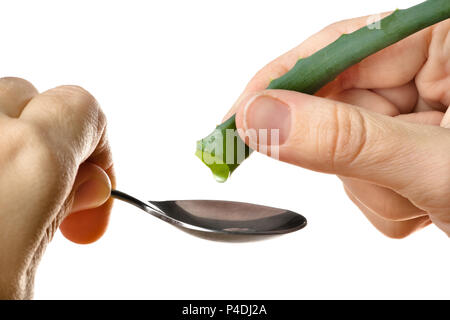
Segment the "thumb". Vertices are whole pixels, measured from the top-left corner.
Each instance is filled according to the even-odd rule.
[[[280,160],[313,170],[360,179],[408,193],[408,189],[414,181],[431,181],[432,172],[449,162],[450,135],[445,128],[410,123],[372,112],[351,105],[291,91],[277,90],[267,90],[246,98],[241,104],[236,115],[236,123],[242,138],[255,150],[268,150],[260,141],[269,141],[270,145],[278,144],[278,152],[273,152]],[[272,129],[279,130],[278,142],[270,138],[261,139],[261,135],[268,131],[260,129]]]
[[[71,210],[71,214],[64,219],[60,226],[60,230],[66,238],[74,242],[82,244],[90,243],[95,241],[102,236],[106,229],[108,223],[109,213],[109,205],[107,202],[110,197],[111,189],[111,182],[106,172],[101,168],[93,163],[85,162],[80,167],[73,188],[73,200]]]

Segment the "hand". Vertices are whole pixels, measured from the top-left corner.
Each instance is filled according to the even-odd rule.
[[[336,80],[326,86],[314,96],[283,90],[264,90],[272,79],[277,78],[293,67],[299,57],[306,57],[335,40],[342,34],[352,32],[364,26],[369,18],[363,17],[333,24],[266,66],[254,77],[227,116],[236,113],[236,123],[242,137],[254,150],[263,147],[254,139],[246,138],[242,133],[250,129],[279,129],[279,160],[291,163],[309,169],[338,175],[342,180],[347,194],[376,228],[389,237],[398,238],[403,237],[433,222],[450,236],[450,107],[450,20],[443,21],[371,56],[342,73]]]
[[[68,239],[78,243],[89,243],[98,239],[105,232],[112,203],[109,199],[111,188],[114,184],[111,155],[106,136],[106,120],[95,99],[84,89],[74,86],[61,86],[40,94],[29,82],[16,78],[0,78],[0,85],[0,244],[0,298],[31,298],[36,267],[47,245],[62,221],[61,230]]]

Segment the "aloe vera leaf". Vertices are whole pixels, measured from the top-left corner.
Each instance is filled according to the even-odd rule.
[[[450,18],[450,0],[428,0],[415,6],[402,10],[398,9],[388,16],[380,20],[351,33],[342,35],[337,40],[310,56],[299,60],[291,70],[281,77],[271,81],[267,89],[279,89],[290,90],[309,94],[313,94],[328,83],[334,80],[340,73],[371,55],[423,29],[442,21]],[[217,139],[217,134],[224,133],[226,129],[236,129],[235,116],[220,125],[207,137],[198,141],[196,155],[209,166],[218,181],[224,182],[242,161],[237,161],[233,163],[226,163],[222,160],[226,157],[227,149],[225,145],[227,139]],[[222,154],[210,154],[210,150],[222,150]],[[247,158],[251,153],[250,148],[244,157]],[[237,145],[244,142],[237,137]],[[222,142],[223,146],[217,145]],[[209,164],[204,161],[208,159]]]
[[[240,163],[248,157],[253,151],[245,144],[239,136],[236,131],[235,117],[234,115],[223,123],[217,126],[213,132],[205,138],[197,141],[197,149],[196,154],[211,170],[215,178],[219,182],[225,182],[234,170],[238,167]]]

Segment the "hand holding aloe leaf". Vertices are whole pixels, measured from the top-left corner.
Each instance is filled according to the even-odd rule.
[[[367,28],[368,17],[357,18],[333,24],[308,39],[302,44],[270,63],[257,73],[226,117],[229,121],[218,127],[223,133],[227,127],[236,129],[251,149],[261,152],[269,146],[259,139],[249,139],[247,132],[279,128],[278,160],[316,171],[337,175],[342,180],[345,191],[349,197],[375,227],[389,237],[401,238],[432,223],[450,235],[450,28],[450,1],[430,0],[404,11],[399,10]],[[214,150],[214,140],[199,141],[199,150]],[[285,178],[281,182],[286,190],[295,186],[296,181]],[[216,155],[220,158],[229,154],[223,147]],[[235,164],[221,172],[230,172],[236,168]],[[270,185],[274,192],[283,192],[275,185]],[[327,202],[327,194],[317,195]],[[299,57],[308,57],[299,61]]]
[[[334,80],[338,80],[341,74],[371,55],[423,29],[433,25],[450,17],[450,0],[429,0],[405,10],[396,10],[385,18],[350,33],[344,33],[335,41],[305,58],[297,57],[298,60],[289,72],[278,78],[270,81],[271,75],[267,73],[269,84],[266,89],[279,89],[295,91],[308,94],[315,94],[322,88]],[[227,139],[227,133],[236,130],[235,115],[232,115],[229,119],[219,126],[207,137],[197,142],[197,150],[196,154],[212,171],[218,181],[226,181],[230,174],[238,167],[241,162],[251,154],[252,150],[245,145],[238,135],[229,134]],[[367,23],[367,18],[359,21]],[[290,55],[297,50],[293,49]]]

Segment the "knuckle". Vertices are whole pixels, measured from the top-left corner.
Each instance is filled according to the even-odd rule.
[[[86,115],[88,119],[92,119],[95,124],[100,128],[106,125],[106,117],[99,105],[99,104],[93,95],[85,89],[79,86],[75,85],[67,85],[59,87],[59,90],[64,91],[65,95],[72,105],[75,105],[78,110]]]
[[[76,85],[63,85],[56,87],[54,90],[67,93],[68,94],[85,96],[93,98],[93,97],[87,90],[80,86]]]
[[[332,106],[332,123],[329,136],[325,138],[329,139],[329,143],[323,145],[328,145],[328,149],[326,152],[329,158],[330,164],[333,168],[341,166],[348,166],[357,161],[363,151],[366,141],[366,127],[364,117],[357,108],[345,107],[337,103]]]
[[[3,77],[1,78],[0,79],[0,83],[2,83],[2,88],[3,90],[8,89],[15,87],[21,88],[21,89],[30,91],[37,92],[37,91],[33,85],[28,81],[24,79],[17,77]]]
[[[71,106],[75,106],[80,109],[88,111],[89,110],[98,108],[98,104],[96,100],[93,95],[91,95],[88,91],[83,88],[79,86],[73,85],[65,85],[57,87],[49,92],[58,96],[62,98],[66,104]]]
[[[57,117],[66,127],[70,127],[70,124],[76,119],[75,121],[81,121],[89,123],[97,133],[100,133],[106,125],[106,117],[94,96],[82,87],[75,85],[62,85],[46,92],[46,94],[60,107],[50,111],[62,115]]]
[[[11,118],[18,118],[21,114],[26,105],[30,102],[30,100],[38,94],[38,92],[34,86],[29,82],[20,78],[6,77],[4,78],[0,78],[0,94],[1,96],[3,113],[4,113]]]
[[[435,164],[435,168],[429,170],[429,182],[426,181],[426,185],[431,185],[434,187],[423,190],[415,196],[427,211],[432,212],[441,209],[446,208],[450,211],[450,162],[447,155],[447,160],[444,156],[442,159],[437,158]]]

